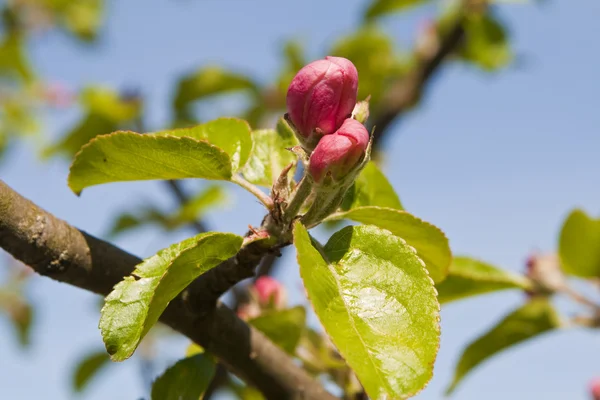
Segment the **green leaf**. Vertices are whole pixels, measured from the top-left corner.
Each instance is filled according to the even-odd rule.
[[[144,135],[131,132],[117,132],[112,134],[99,136],[84,146],[77,155],[70,169],[69,186],[78,195],[84,188],[105,183],[143,180],[197,178],[229,180],[232,175],[230,159],[227,154],[217,147],[206,142],[186,137],[155,135]]]
[[[277,130],[258,130],[253,132],[252,135],[254,146],[248,162],[242,172],[245,178],[252,183],[268,187],[271,187],[280,174],[284,167],[297,160],[297,156],[292,152],[286,149],[293,147],[298,144],[297,140],[291,130],[287,130],[280,126],[285,122],[280,121]]]
[[[208,232],[201,234],[166,248],[139,264],[132,275],[121,281],[107,297],[101,313],[100,327],[106,348],[113,361],[123,361],[132,355],[141,340],[158,319],[171,300],[175,297],[195,279],[203,273],[236,254],[242,244],[242,237],[233,234]]]
[[[440,229],[404,211],[381,207],[368,206],[355,208],[348,211],[333,214],[326,220],[350,219],[361,223],[374,225],[387,230],[405,240],[411,246],[415,248],[419,256],[425,263],[431,277],[436,283],[442,281],[447,275],[452,256],[447,237]]]
[[[192,102],[214,95],[242,91],[250,91],[254,93],[258,91],[256,84],[246,76],[236,73],[224,70],[219,67],[212,66],[199,69],[191,74],[184,77],[179,82],[174,101],[174,107],[179,115],[185,115],[188,111],[187,109]]]
[[[77,392],[83,391],[97,374],[101,371],[104,366],[108,365],[110,358],[104,349],[88,354],[77,363],[72,378],[73,389]]]
[[[68,5],[64,10],[62,17],[66,28],[80,39],[86,41],[92,41],[96,39],[98,31],[103,21],[104,7],[104,0],[81,0],[76,2],[66,2]]]
[[[491,71],[496,70],[507,65],[513,58],[512,52],[505,29],[501,23],[496,20],[489,13],[484,15],[472,15],[467,18],[464,26],[465,32],[465,37],[464,44],[460,51],[460,55],[463,59],[471,62],[483,69]]]
[[[249,124],[245,121],[241,119],[231,118],[221,118],[199,125],[190,128],[186,128],[164,131],[153,133],[160,135],[168,135],[193,138],[199,140],[205,140],[219,148],[229,155],[231,162],[231,168],[234,173],[246,164],[251,152],[252,146],[251,130]]]
[[[447,394],[451,393],[462,379],[474,368],[482,362],[503,350],[556,328],[560,327],[560,322],[555,310],[547,298],[536,298],[507,316],[493,328],[471,344],[463,351],[456,369],[453,381],[447,390]]]
[[[157,378],[152,387],[151,396],[151,400],[193,400],[200,399],[207,388],[215,373],[215,365],[211,358],[205,354],[198,354],[179,361],[175,364],[167,369],[164,374]]]
[[[370,21],[379,17],[389,14],[402,11],[422,4],[426,3],[431,0],[374,0],[371,4],[367,9],[365,13],[365,20]]]
[[[354,184],[348,191],[341,206],[344,211],[363,206],[373,206],[386,207],[400,210],[404,209],[397,195],[388,180],[375,163],[371,161],[366,166],[361,172]]]
[[[299,306],[282,310],[274,310],[262,313],[260,316],[250,320],[248,322],[257,329],[262,332],[277,345],[289,354],[293,355],[302,335],[305,325],[306,313],[304,307]]]
[[[457,256],[453,258],[448,275],[445,280],[436,285],[438,293],[438,299],[440,303],[445,303],[473,296],[500,290],[511,289],[518,289],[525,290],[530,289],[531,285],[529,281],[523,276],[512,273],[495,267],[489,264],[467,257]]]
[[[27,83],[33,81],[34,77],[34,74],[29,61],[26,55],[26,44],[24,35],[17,30],[13,30],[6,34],[0,46],[0,75],[4,75],[12,78],[17,77]]]
[[[431,378],[439,343],[439,307],[432,281],[429,277],[423,263],[411,248],[402,239],[374,226],[349,226],[334,234],[321,252],[314,247],[306,230],[298,221],[294,228],[294,242],[297,250],[300,272],[310,300],[316,313],[332,341],[353,370],[371,398],[376,399],[409,397],[421,390]]]
[[[600,219],[593,219],[580,209],[575,209],[570,214],[565,221],[561,230],[559,241],[559,253],[562,269],[567,273],[576,276],[586,278],[596,278],[600,277]]]

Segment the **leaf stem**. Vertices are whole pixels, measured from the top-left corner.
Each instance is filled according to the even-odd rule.
[[[600,312],[600,305],[574,289],[574,288],[566,284],[562,287],[562,292],[576,302],[586,306],[596,311],[596,312]]]
[[[308,197],[312,190],[312,180],[306,174],[301,180],[296,187],[292,198],[284,212],[283,219],[286,223],[291,222],[293,218],[297,216],[304,202]]]
[[[245,189],[251,193],[269,210],[273,209],[273,203],[272,199],[259,188],[245,179],[239,174],[232,175],[231,181],[237,184]]]

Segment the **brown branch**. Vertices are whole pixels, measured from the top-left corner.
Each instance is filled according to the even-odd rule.
[[[37,272],[58,281],[70,284],[101,295],[107,295],[117,283],[132,272],[140,259],[106,242],[77,229],[40,208],[11,189],[0,180],[0,246],[19,260],[30,266]],[[268,399],[335,399],[280,349],[258,331],[244,323],[227,307],[220,305],[201,313],[192,313],[184,303],[182,296],[178,296],[170,304],[161,317],[161,321],[188,337],[216,356],[241,378],[257,387]]]
[[[374,146],[380,147],[382,140],[389,131],[389,127],[394,121],[417,103],[427,86],[446,58],[452,54],[459,46],[464,37],[464,32],[465,13],[459,13],[453,24],[439,39],[439,44],[437,51],[419,57],[416,67],[406,76],[392,84],[383,101],[382,109],[377,113],[370,127],[375,127]],[[466,8],[469,2],[464,2]]]

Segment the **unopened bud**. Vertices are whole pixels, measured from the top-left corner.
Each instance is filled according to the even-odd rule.
[[[338,181],[345,177],[362,159],[368,146],[369,138],[369,133],[361,123],[356,120],[349,118],[342,125],[334,134],[323,137],[320,141],[310,157],[309,166],[309,171],[315,183],[322,183],[326,177],[330,177],[333,181]]]
[[[258,278],[254,284],[254,289],[258,299],[259,305],[262,307],[266,307],[273,306],[277,309],[284,308],[286,301],[286,296],[285,289],[282,284],[273,278],[267,276],[263,276]]]
[[[558,256],[553,253],[540,255],[535,254],[529,257],[526,263],[526,275],[530,278],[534,285],[531,295],[544,295],[551,294],[562,289],[564,286],[565,281],[564,276],[561,271]]]
[[[324,60],[317,60],[303,67],[292,80],[287,93],[287,106],[289,118],[293,124],[302,143],[309,149],[314,148],[321,136],[331,134],[336,131],[351,114],[356,103],[358,84],[358,72],[352,62],[344,58],[327,56]]]

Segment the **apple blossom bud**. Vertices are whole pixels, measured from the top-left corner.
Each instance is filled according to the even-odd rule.
[[[314,148],[320,137],[335,132],[351,114],[357,101],[358,73],[352,62],[344,58],[328,56],[324,59],[315,61],[302,68],[293,79],[288,89],[287,96],[287,103],[288,115],[298,134],[301,142],[310,148]]]
[[[322,183],[327,176],[330,176],[334,181],[338,181],[345,177],[360,161],[363,157],[367,148],[369,140],[369,134],[365,127],[358,121],[350,118],[345,120],[341,127],[334,134],[325,136],[321,139],[310,157],[309,166],[309,171],[315,183]]]
[[[534,286],[529,294],[530,295],[548,295],[560,290],[564,287],[565,279],[560,268],[560,263],[557,254],[553,253],[547,254],[534,254],[529,257],[526,262],[526,274],[528,278],[530,278]]]
[[[274,279],[268,276],[263,276],[258,278],[254,284],[255,293],[257,294],[259,304],[263,307],[272,305],[276,308],[281,308],[285,305],[286,297],[285,289],[281,283]]]

